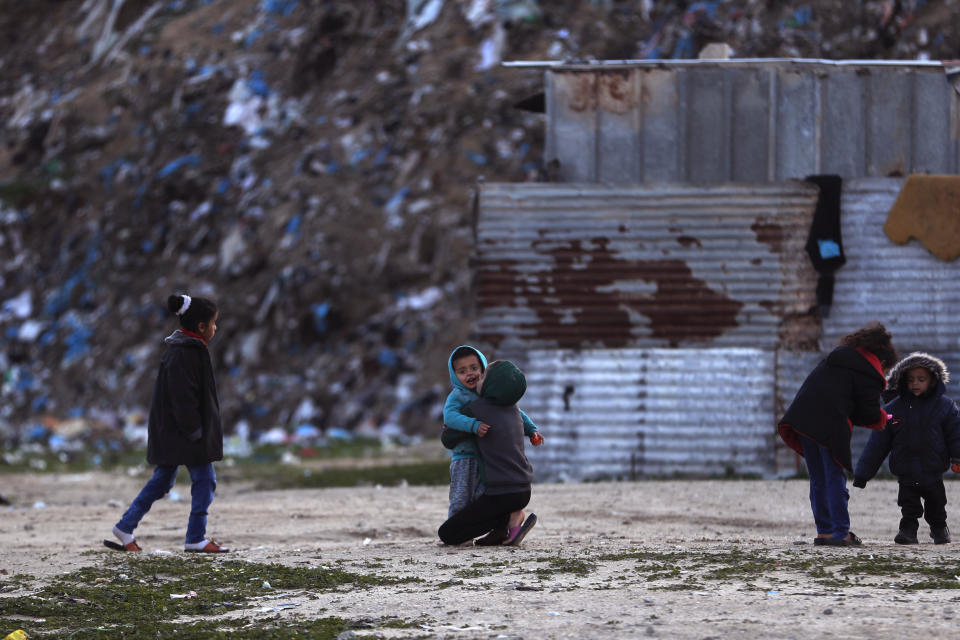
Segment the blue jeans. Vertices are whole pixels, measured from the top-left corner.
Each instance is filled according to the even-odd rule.
[[[203,465],[187,466],[192,481],[191,492],[192,500],[185,541],[186,544],[202,542],[205,538],[208,509],[213,500],[216,484],[215,472],[212,462]],[[116,526],[121,531],[132,534],[140,521],[156,501],[161,498],[173,488],[179,467],[158,465],[152,477],[141,490]]]
[[[846,484],[846,473],[843,467],[833,459],[829,450],[802,435],[800,439],[810,480],[810,489],[809,496],[818,534],[831,534],[833,538],[840,539],[845,538],[849,532],[850,522],[848,507],[849,494]]]

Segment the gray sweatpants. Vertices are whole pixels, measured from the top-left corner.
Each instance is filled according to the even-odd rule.
[[[464,458],[451,461],[450,468],[450,478],[449,501],[448,519],[484,493],[484,487],[480,481],[478,461],[474,458]]]

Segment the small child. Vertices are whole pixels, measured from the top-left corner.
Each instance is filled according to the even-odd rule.
[[[175,295],[168,297],[168,309],[179,317],[180,327],[164,340],[168,348],[162,358],[153,394],[148,426],[147,462],[156,465],[154,473],[112,531],[121,544],[104,539],[105,546],[122,551],[138,552],[142,550],[132,533],[154,502],[170,491],[174,485],[179,465],[187,466],[192,482],[192,502],[185,540],[185,552],[222,553],[230,550],[205,537],[208,508],[213,499],[217,481],[212,462],[222,459],[223,440],[218,396],[211,359],[207,347],[217,330],[218,310],[214,302],[205,298]]]
[[[960,412],[953,400],[945,395],[945,386],[949,379],[949,372],[943,361],[927,353],[913,352],[895,365],[888,374],[888,387],[898,395],[884,406],[893,417],[885,429],[872,434],[856,465],[853,486],[861,488],[873,477],[889,453],[890,470],[899,480],[898,504],[901,508],[902,516],[894,541],[899,544],[918,544],[919,516],[924,517],[930,527],[930,535],[936,545],[952,541],[946,522],[946,496],[942,475],[950,466],[956,472],[960,471]]]
[[[487,366],[487,361],[482,352],[472,346],[462,345],[452,351],[448,361],[448,368],[452,389],[446,400],[443,411],[444,428],[483,437],[491,427],[476,418],[465,415],[463,409],[478,398],[477,385]],[[483,488],[480,478],[476,439],[468,437],[459,440],[452,448],[452,460],[450,466],[450,482],[448,518],[482,494]],[[524,412],[520,411],[525,434],[534,446],[538,446],[545,441],[536,426]]]

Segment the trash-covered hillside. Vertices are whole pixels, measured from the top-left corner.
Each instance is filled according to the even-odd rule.
[[[471,0],[1,0],[0,5],[0,379],[0,434],[8,447],[27,440],[117,438],[120,429],[142,427],[163,340],[177,325],[164,309],[167,295],[180,291],[214,298],[221,308],[220,329],[212,346],[226,428],[252,434],[308,432],[435,433],[448,384],[445,362],[452,347],[471,338],[472,190],[478,181],[543,180],[543,114],[516,106],[541,92],[542,73],[501,67],[503,60],[689,58],[710,42],[726,42],[736,57],[765,57],[954,59],[960,57],[959,2],[731,2]]]

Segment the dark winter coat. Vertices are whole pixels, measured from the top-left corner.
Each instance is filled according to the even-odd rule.
[[[902,481],[924,485],[934,484],[950,466],[950,460],[960,458],[960,412],[954,402],[945,393],[949,373],[943,361],[931,355],[917,352],[909,355],[894,367],[888,376],[888,388],[897,391],[897,397],[884,406],[886,411],[901,420],[900,424],[887,426],[884,430],[872,434],[857,463],[854,475],[858,485],[862,485],[875,475],[889,453],[890,471]],[[912,394],[906,385],[906,372],[915,367],[923,367],[932,373],[934,378],[931,388],[919,397]]]
[[[222,459],[223,439],[218,396],[211,358],[203,341],[186,335],[178,330],[164,340],[168,348],[162,358],[154,389],[148,426],[147,461],[155,465],[201,465]]]
[[[886,413],[881,406],[881,396],[885,383],[880,360],[868,351],[841,345],[833,350],[807,377],[778,425],[778,431],[784,442],[802,456],[801,438],[806,437],[827,448],[836,462],[849,471],[853,469],[850,442],[853,425],[882,430],[886,422]]]

